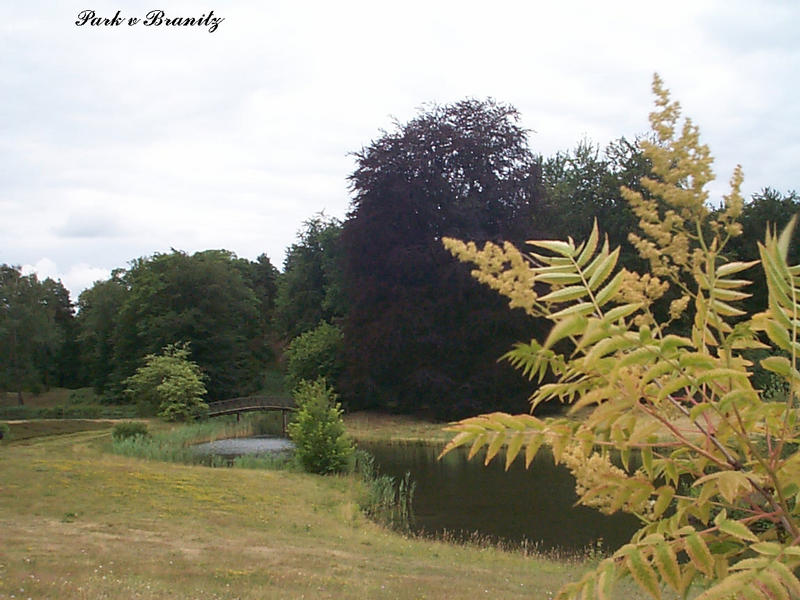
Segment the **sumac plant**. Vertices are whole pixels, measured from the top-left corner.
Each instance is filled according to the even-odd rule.
[[[653,86],[657,107],[650,117],[654,135],[642,144],[653,173],[642,180],[644,193],[621,189],[639,218],[640,231],[629,238],[651,269],[643,275],[616,268],[619,251],[603,243],[596,224],[587,241],[531,241],[528,253],[507,244],[482,247],[448,238],[444,245],[461,260],[476,264],[473,276],[510,298],[510,305],[553,322],[546,339],[518,345],[505,356],[539,385],[531,399],[533,406],[555,400],[570,404],[571,415],[543,420],[532,415],[493,413],[464,420],[450,426],[457,433],[444,451],[469,444],[471,457],[484,447],[487,464],[504,448],[506,466],[519,456],[529,465],[542,444],[549,444],[555,459],[574,473],[580,503],[611,513],[620,510],[636,515],[642,524],[631,540],[579,580],[561,588],[558,599],[614,598],[614,582],[629,576],[652,598],[772,600],[800,597],[800,582],[795,574],[800,566],[800,454],[796,452],[800,425],[798,414],[800,336],[800,266],[787,265],[787,251],[796,216],[782,233],[769,230],[759,248],[761,261],[740,262],[731,259],[725,245],[742,231],[737,219],[742,210],[741,171],[737,166],[722,207],[713,211],[708,207],[705,186],[713,179],[709,149],[699,142],[698,129],[687,119],[680,125],[680,110],[656,75]],[[784,381],[785,397],[768,401],[751,382],[753,349],[760,349],[760,366]],[[759,264],[768,285],[768,304],[763,312],[748,315],[738,307]]]

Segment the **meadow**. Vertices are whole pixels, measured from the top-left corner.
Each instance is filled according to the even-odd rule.
[[[219,598],[552,598],[563,583],[579,576],[586,564],[473,545],[458,545],[400,535],[369,521],[358,507],[364,492],[361,482],[352,476],[319,477],[296,472],[202,467],[144,460],[111,454],[111,423],[73,422],[73,429],[90,429],[54,434],[51,421],[40,421],[40,436],[30,436],[33,425],[27,424],[28,438],[0,442],[0,532],[0,598],[79,598],[83,599],[176,598],[210,599]],[[22,424],[13,423],[11,432],[22,431]]]

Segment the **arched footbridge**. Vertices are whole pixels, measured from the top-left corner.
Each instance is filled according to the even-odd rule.
[[[256,411],[281,411],[282,417],[283,434],[286,435],[287,423],[287,414],[297,409],[295,402],[291,397],[267,396],[247,396],[208,403],[209,411],[207,416],[212,417],[230,414],[236,414],[238,422],[240,413]]]

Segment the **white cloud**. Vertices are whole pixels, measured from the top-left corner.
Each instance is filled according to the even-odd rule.
[[[71,292],[72,300],[76,301],[80,292],[92,286],[95,282],[108,279],[111,274],[111,270],[97,267],[85,263],[71,264],[66,272],[62,272],[56,262],[44,256],[33,264],[22,265],[21,272],[26,275],[35,273],[40,281],[49,278],[62,283]]]
[[[22,265],[21,269],[22,275],[28,275],[35,272],[37,276],[41,281],[47,278],[58,280],[59,278],[57,264],[47,257],[39,259],[35,264],[30,264]]]
[[[352,153],[392,127],[392,116],[404,122],[426,101],[449,102],[468,96],[495,98],[518,107],[535,152],[547,155],[572,147],[584,137],[602,144],[622,135],[631,137],[646,130],[650,77],[657,70],[697,124],[715,156],[722,189],[737,161],[744,166],[748,194],[768,184],[781,189],[796,187],[800,126],[796,78],[800,57],[792,32],[800,17],[800,6],[773,1],[759,3],[679,0],[667,6],[634,1],[537,3],[415,0],[393,5],[358,0],[301,3],[231,0],[213,10],[226,19],[212,35],[202,29],[80,28],[73,25],[79,7],[33,0],[11,4],[0,30],[4,52],[0,76],[14,93],[0,96],[0,215],[0,262],[35,265],[49,256],[74,296],[92,278],[137,257],[173,247],[190,251],[222,246],[250,259],[265,251],[278,266],[304,220],[320,210],[341,218],[348,206],[347,176],[353,169]],[[193,2],[171,0],[165,10],[185,17],[202,13]],[[121,11],[134,16],[153,8],[146,1],[132,0]],[[100,0],[92,7],[99,14],[116,12],[119,5]]]

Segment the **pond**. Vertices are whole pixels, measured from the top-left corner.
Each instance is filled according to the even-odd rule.
[[[259,437],[223,439],[195,445],[193,450],[200,454],[220,456],[225,459],[231,459],[244,455],[261,455],[287,451],[295,447],[289,439],[271,436],[257,436]]]
[[[575,506],[574,478],[564,467],[555,467],[551,455],[543,449],[527,471],[522,461],[516,460],[506,473],[502,456],[485,467],[477,457],[468,462],[466,449],[458,449],[437,461],[442,446],[414,444],[359,443],[359,447],[371,452],[383,474],[401,477],[408,471],[416,485],[413,507],[416,531],[439,534],[445,531],[456,537],[466,538],[473,534],[500,539],[513,544],[533,543],[542,551],[554,550],[578,552],[601,541],[604,549],[616,549],[629,541],[632,534],[638,527],[635,517],[623,514],[607,516],[587,507]]]
[[[555,466],[549,452],[543,448],[527,471],[519,459],[505,472],[502,458],[496,459],[486,468],[478,457],[468,462],[466,449],[461,448],[438,460],[441,445],[360,442],[358,446],[373,455],[381,473],[401,478],[409,471],[416,486],[413,504],[415,532],[436,535],[446,532],[450,537],[468,539],[474,535],[499,540],[513,545],[532,544],[542,551],[556,550],[568,553],[579,552],[601,540],[603,549],[614,550],[626,543],[637,528],[637,520],[631,516],[622,514],[606,516],[590,508],[574,505],[577,499],[574,489],[574,479],[565,468]],[[196,446],[198,452],[220,456],[228,460],[247,454],[265,454],[287,451],[293,447],[292,441],[282,438],[264,436],[222,440]]]

